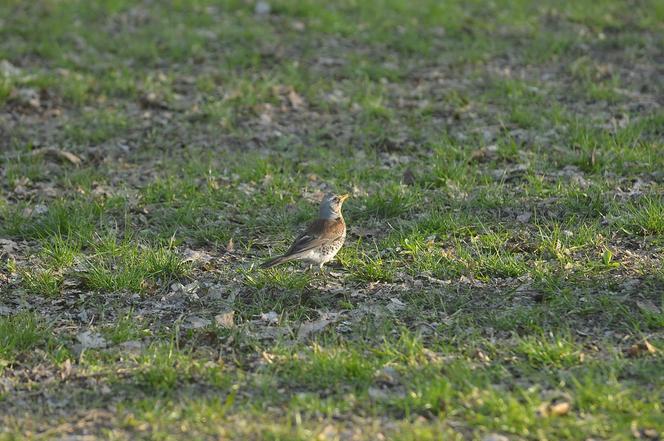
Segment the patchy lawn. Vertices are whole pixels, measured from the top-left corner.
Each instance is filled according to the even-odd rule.
[[[0,11],[0,440],[29,439],[396,439],[401,440],[458,439],[660,439],[664,434],[664,59],[664,9],[658,1],[405,1],[147,1],[3,0]],[[350,230],[347,243],[325,277],[293,263],[263,272],[256,265],[283,249],[316,212],[319,199],[329,190],[353,194],[343,210]]]

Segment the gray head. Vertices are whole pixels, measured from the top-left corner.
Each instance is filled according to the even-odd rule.
[[[342,195],[337,195],[330,193],[326,194],[321,203],[319,213],[319,218],[324,219],[328,219],[332,220],[342,217],[341,210],[344,201],[349,198],[350,195],[346,194]]]

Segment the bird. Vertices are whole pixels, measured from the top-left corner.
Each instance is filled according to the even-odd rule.
[[[320,205],[318,218],[309,225],[307,229],[296,238],[290,248],[282,255],[271,259],[261,264],[260,268],[270,268],[283,263],[294,260],[304,261],[310,264],[310,268],[314,265],[318,265],[319,271],[323,271],[323,265],[333,259],[343,245],[346,237],[346,225],[341,211],[343,203],[349,198],[350,194],[337,195],[329,192],[324,197]]]

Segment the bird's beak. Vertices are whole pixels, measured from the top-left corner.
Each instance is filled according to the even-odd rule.
[[[350,197],[350,194],[344,194],[339,197],[341,202],[343,203],[346,200]]]

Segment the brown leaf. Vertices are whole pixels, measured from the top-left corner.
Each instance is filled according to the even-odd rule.
[[[481,361],[485,363],[490,363],[491,361],[490,357],[488,356],[482,351],[478,349],[478,350],[475,351],[475,357]]]
[[[549,406],[549,414],[552,416],[560,416],[565,415],[570,412],[571,406],[569,402],[558,402],[560,403],[556,403]]]
[[[47,158],[61,162],[68,162],[78,167],[82,162],[81,158],[74,154],[73,153],[55,148],[41,148],[32,151],[31,153],[33,156],[37,156],[42,155]]]
[[[652,354],[656,354],[657,350],[651,343],[646,340],[642,340],[644,341],[634,344],[627,350],[627,355],[631,357],[638,357],[643,355]]]
[[[538,408],[538,414],[543,417],[562,416],[567,414],[571,409],[571,404],[566,401],[560,401],[558,402],[546,402],[541,404]]]
[[[73,371],[73,366],[70,359],[67,359],[61,364],[60,369],[60,376],[62,380],[65,380],[71,376]]]
[[[293,89],[292,88],[288,94],[288,99],[290,103],[293,108],[298,109],[303,107],[305,103],[301,96]]]
[[[234,327],[234,310],[226,311],[215,316],[215,322],[220,326],[226,329],[230,329]]]

